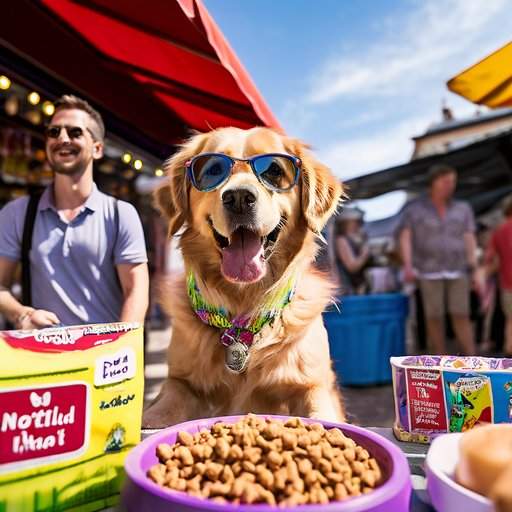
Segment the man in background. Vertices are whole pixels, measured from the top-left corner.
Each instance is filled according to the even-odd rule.
[[[491,274],[498,268],[500,290],[501,306],[506,319],[504,352],[506,357],[512,357],[512,197],[505,202],[503,210],[505,218],[504,222],[496,228],[489,242],[485,257],[486,267],[486,273]]]
[[[426,196],[413,201],[405,208],[401,224],[400,239],[400,246],[403,263],[404,278],[406,282],[418,282],[425,313],[427,332],[431,352],[437,354],[446,354],[444,317],[449,312],[460,350],[463,354],[470,355],[475,353],[474,333],[470,320],[470,285],[474,281],[476,268],[476,245],[474,216],[470,206],[465,202],[453,199],[457,181],[457,174],[454,168],[444,164],[431,167],[428,172],[429,190]]]
[[[135,208],[130,204],[99,192],[93,180],[93,163],[102,157],[105,131],[101,115],[85,101],[72,95],[65,95],[55,103],[55,112],[46,131],[46,151],[48,161],[54,172],[54,183],[46,188],[38,201],[32,236],[32,248],[29,255],[31,304],[22,304],[11,294],[10,289],[17,264],[20,260],[25,220],[29,198],[23,197],[10,202],[0,212],[0,312],[18,329],[40,328],[57,324],[70,325],[119,321],[143,322],[148,302],[148,273],[146,252],[141,222]]]

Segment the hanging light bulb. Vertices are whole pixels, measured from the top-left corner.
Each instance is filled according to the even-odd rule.
[[[11,81],[8,77],[4,75],[0,75],[0,88],[1,90],[5,90],[9,89],[11,85]]]
[[[162,177],[164,175],[164,171],[162,169],[158,168],[154,171],[155,176],[160,177]]]
[[[126,164],[130,163],[132,159],[132,155],[129,153],[127,152],[122,155],[122,161]]]
[[[29,94],[28,93],[27,99],[30,104],[35,106],[35,105],[39,104],[40,100],[41,99],[39,94],[36,92],[34,91]]]
[[[32,124],[37,125],[41,123],[42,119],[42,115],[40,110],[36,109],[30,109],[25,113],[24,117],[29,120]]]
[[[15,93],[10,93],[6,99],[4,107],[6,112],[9,116],[13,116],[17,114],[19,111],[19,100]]]
[[[140,171],[142,169],[143,165],[142,161],[138,159],[134,161],[133,165],[136,170]]]
[[[44,150],[42,149],[36,149],[34,152],[34,159],[41,163],[45,161],[46,157],[46,154]]]
[[[135,174],[135,173],[132,168],[128,168],[122,171],[123,178],[130,180],[134,178]]]
[[[42,105],[42,109],[45,115],[50,116],[51,116],[54,114],[55,110],[55,108],[52,102],[48,101],[44,101]]]

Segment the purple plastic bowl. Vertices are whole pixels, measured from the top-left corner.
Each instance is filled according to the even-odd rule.
[[[266,505],[232,505],[218,504],[209,500],[196,498],[183,493],[167,490],[155,483],[146,476],[147,470],[158,461],[156,455],[156,446],[161,443],[173,444],[176,440],[179,431],[185,431],[194,434],[204,428],[208,429],[217,422],[234,423],[244,416],[229,416],[190,421],[167,428],[147,438],[130,452],[125,461],[127,478],[121,494],[121,502],[124,510],[131,512],[189,512],[198,510],[224,512],[271,512],[291,510],[309,512],[405,512],[409,510],[411,482],[408,464],[404,454],[390,441],[375,433],[353,425],[333,423],[303,418],[304,423],[320,422],[327,428],[338,427],[358,444],[364,447],[378,460],[384,476],[384,483],[370,493],[338,502],[332,502],[327,505],[306,505],[284,508]],[[280,419],[286,421],[289,417],[269,415],[260,415],[264,418]]]

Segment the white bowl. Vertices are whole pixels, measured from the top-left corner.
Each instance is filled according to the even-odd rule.
[[[454,479],[455,468],[459,458],[459,445],[462,434],[457,433],[439,435],[433,441],[428,452],[426,459],[427,487],[432,503],[437,512],[452,512],[456,511],[467,512],[495,512],[495,508],[490,500],[458,484]]]

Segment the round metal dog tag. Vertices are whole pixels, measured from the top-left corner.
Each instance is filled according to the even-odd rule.
[[[230,370],[234,372],[239,373],[243,372],[246,368],[249,357],[249,351],[248,347],[244,344],[237,340],[230,345],[225,347],[225,361],[226,367]]]

